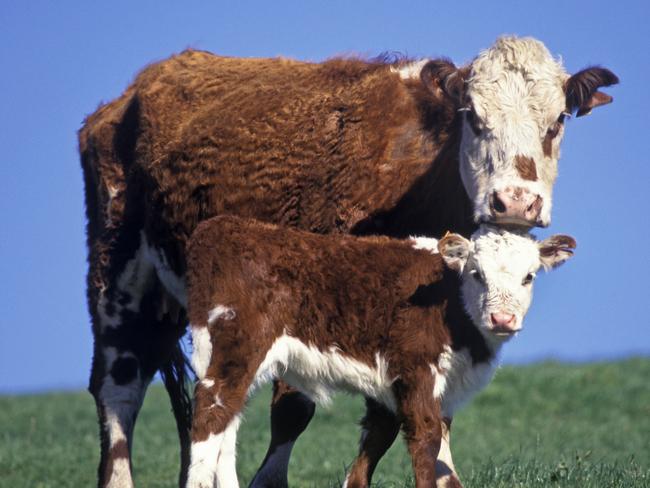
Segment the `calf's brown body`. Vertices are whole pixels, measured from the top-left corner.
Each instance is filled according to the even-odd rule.
[[[372,370],[378,368],[379,357],[386,365],[387,392],[372,398],[392,409],[401,423],[412,458],[417,487],[434,486],[435,466],[442,433],[439,399],[434,397],[435,380],[432,367],[447,347],[453,350],[467,349],[474,363],[490,361],[493,355],[484,338],[465,313],[460,300],[458,275],[446,269],[440,256],[427,250],[415,250],[411,240],[398,241],[380,237],[358,239],[350,236],[322,236],[229,217],[217,217],[199,225],[188,246],[188,312],[193,331],[207,327],[210,335],[210,362],[196,389],[196,407],[192,433],[193,443],[204,442],[210,435],[223,432],[243,407],[249,389],[260,373],[258,369],[279,339],[288,337],[325,354],[333,352]],[[373,446],[380,451],[359,462],[370,472],[395,434],[389,429],[386,439]],[[348,478],[348,486],[365,486],[367,479]],[[370,435],[379,436],[384,426],[376,422]],[[343,378],[340,387],[358,391]],[[226,312],[210,320],[214,309]],[[205,354],[200,344],[195,354]],[[386,394],[395,400],[386,402]],[[395,423],[388,414],[388,423]]]

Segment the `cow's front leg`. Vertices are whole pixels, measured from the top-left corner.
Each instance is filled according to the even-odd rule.
[[[450,434],[452,418],[443,416],[441,424],[441,432],[442,432],[440,449],[436,463],[436,488],[463,488],[455,469],[450,448]]]
[[[362,432],[358,455],[347,474],[343,487],[348,488],[367,488],[370,484],[372,475],[379,461],[392,444],[399,431],[400,423],[395,414],[376,401],[370,398],[366,398],[366,414],[361,422]]]
[[[433,396],[434,379],[429,368],[419,368],[394,385],[398,409],[402,422],[402,427],[412,461],[416,488],[430,488],[436,485],[436,462],[440,449],[442,433],[440,407],[440,400]]]

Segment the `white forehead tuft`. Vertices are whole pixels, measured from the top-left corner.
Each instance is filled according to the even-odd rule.
[[[557,118],[566,105],[563,85],[568,76],[559,59],[555,59],[541,42],[532,38],[500,37],[492,47],[481,52],[472,63],[472,70],[467,86],[467,92],[473,102],[477,114],[491,126],[498,125],[500,120],[512,120],[511,113],[515,111],[535,114],[536,121],[546,129],[547,124]]]
[[[422,60],[412,61],[399,65],[395,66],[391,66],[390,71],[399,74],[401,79],[420,79],[422,69],[429,59],[420,59]]]
[[[533,237],[527,233],[517,233],[494,227],[483,225],[473,234],[471,239],[473,244],[472,259],[480,268],[506,272],[510,274],[525,274],[540,267],[539,250],[537,244]]]

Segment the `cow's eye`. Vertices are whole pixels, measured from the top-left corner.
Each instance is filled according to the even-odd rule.
[[[522,282],[522,285],[527,285],[531,284],[534,280],[536,275],[533,273],[528,273]]]
[[[564,123],[567,113],[563,112],[553,124],[548,128],[547,133],[547,138],[552,139],[556,137],[560,131]]]
[[[481,136],[482,130],[479,123],[478,118],[473,108],[468,108],[466,111],[466,119],[472,130],[476,136]]]
[[[551,139],[555,138],[558,134],[561,128],[562,124],[558,119],[552,126],[548,128],[547,133],[547,137]]]
[[[484,282],[484,280],[481,274],[477,269],[470,271],[470,275],[479,283],[483,284]]]

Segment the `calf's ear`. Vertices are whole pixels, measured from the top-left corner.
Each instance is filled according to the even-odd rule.
[[[447,98],[452,100],[457,106],[461,106],[463,102],[465,90],[465,81],[469,73],[469,67],[459,69],[449,60],[445,59],[431,60],[422,68],[420,76],[423,84],[430,91],[438,98]]]
[[[576,247],[576,242],[573,237],[565,235],[554,235],[538,243],[538,246],[540,254],[540,260],[545,269],[551,269],[560,265],[573,256],[573,251]]]
[[[565,82],[566,103],[568,112],[577,111],[577,117],[590,114],[592,109],[601,105],[607,104],[613,102],[613,97],[597,90],[603,86],[610,86],[618,83],[619,79],[614,73],[607,69],[599,67],[589,67],[578,72],[573,75]]]
[[[471,242],[458,234],[448,234],[439,241],[438,246],[439,253],[448,267],[460,274],[467,262],[469,255]]]

